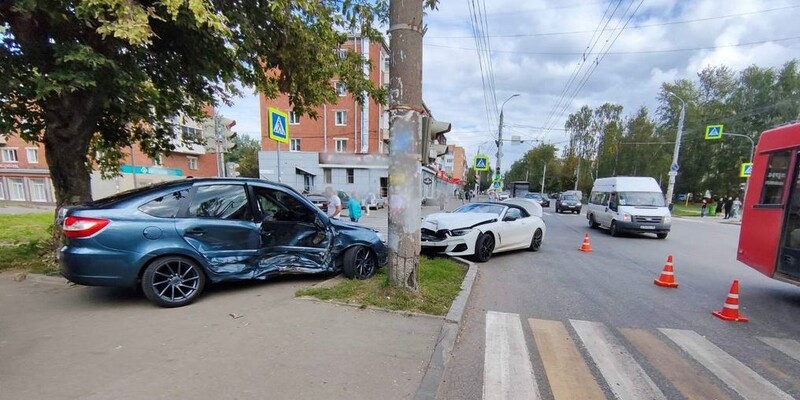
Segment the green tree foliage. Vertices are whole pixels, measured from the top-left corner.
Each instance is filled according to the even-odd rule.
[[[233,151],[226,154],[226,161],[231,162],[235,162],[239,164],[238,173],[239,171],[241,177],[248,177],[259,178],[258,153],[260,150],[260,143],[259,141],[248,136],[237,136],[234,140],[236,146]]]
[[[548,191],[561,187],[561,182],[559,182],[559,175],[560,163],[556,156],[556,147],[551,144],[540,144],[527,152],[520,160],[515,161],[505,175],[505,186],[510,188],[510,183],[516,181],[527,181],[530,185],[531,191],[539,191],[541,187],[542,178],[545,171],[544,166],[547,165],[547,170],[545,178],[545,190]]]
[[[58,204],[90,200],[89,172],[95,160],[107,172],[116,172],[124,148],[137,143],[148,155],[167,154],[173,149],[176,133],[169,121],[181,115],[200,120],[206,115],[203,107],[229,101],[237,94],[236,83],[251,86],[271,97],[286,92],[295,111],[312,114],[315,106],[338,99],[330,80],[339,78],[360,101],[365,94],[384,102],[385,92],[365,78],[362,67],[366,62],[359,53],[351,52],[341,59],[335,51],[347,40],[347,31],[382,40],[375,26],[387,16],[387,1],[349,0],[239,2],[234,0],[162,0],[148,1],[88,0],[77,2],[26,0],[0,3],[0,134],[18,134],[27,141],[44,143]],[[95,154],[102,154],[103,160],[95,159]]]

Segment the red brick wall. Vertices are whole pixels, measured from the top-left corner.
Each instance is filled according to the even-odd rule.
[[[0,159],[0,168],[14,168],[16,167],[22,169],[47,169],[47,164],[45,158],[44,145],[39,143],[33,144],[28,143],[15,136],[8,136],[5,145],[0,145],[0,149],[8,149],[15,148],[17,151],[17,158],[18,162],[7,162]],[[33,148],[37,149],[38,159],[38,163],[33,163],[28,159],[27,148]]]
[[[327,147],[329,152],[335,152],[335,138],[347,139],[347,153],[354,153],[361,150],[361,106],[357,104],[351,94],[347,92],[346,96],[339,97],[337,103],[317,108],[318,118],[314,119],[306,115],[301,117],[299,124],[289,126],[289,138],[301,138],[301,151],[323,152],[325,148],[325,114],[327,114]],[[274,99],[267,99],[264,95],[259,94],[261,134],[261,148],[265,151],[273,151],[277,149],[276,142],[268,138],[268,108],[272,107],[288,113],[291,109],[287,95],[280,95]],[[369,154],[379,153],[380,131],[380,119],[382,107],[370,98],[369,113]],[[381,68],[383,61],[380,56],[383,45],[378,42],[370,42],[370,57],[373,67],[370,74],[370,78],[376,85],[381,86]],[[347,125],[338,127],[335,122],[335,112],[341,110],[347,111]],[[354,42],[350,41],[342,47],[354,50]],[[281,150],[289,150],[291,144],[281,144]],[[330,85],[335,85],[335,79]],[[389,51],[383,50],[387,55]],[[356,50],[361,51],[359,46]]]

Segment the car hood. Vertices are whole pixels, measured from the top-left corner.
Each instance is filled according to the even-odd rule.
[[[453,229],[468,228],[485,223],[497,220],[498,216],[492,213],[438,213],[429,215],[423,220],[421,227],[435,231],[443,229]]]
[[[368,241],[372,241],[372,239],[379,239],[378,232],[377,230],[361,225],[347,221],[332,218],[328,220],[336,232],[354,238]]]

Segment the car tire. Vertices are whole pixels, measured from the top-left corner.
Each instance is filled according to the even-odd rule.
[[[476,241],[475,252],[473,258],[478,262],[482,263],[488,261],[491,257],[494,250],[495,245],[495,241],[494,236],[490,233],[485,233],[480,235]]]
[[[657,233],[656,235],[658,239],[666,239],[668,235],[668,233]]]
[[[529,250],[535,252],[539,251],[540,248],[542,244],[543,237],[543,233],[541,229],[537,228],[533,235],[531,243],[529,247]]]
[[[371,278],[376,272],[378,266],[376,257],[373,251],[367,247],[363,246],[356,246],[350,248],[345,252],[343,260],[343,271],[345,276],[349,279],[355,279],[362,280]]]
[[[615,221],[612,221],[609,230],[610,235],[614,237],[618,237],[620,234],[620,232],[618,230],[617,225]]]
[[[194,261],[184,257],[170,256],[157,259],[149,264],[142,275],[141,286],[146,297],[153,303],[161,307],[170,308],[185,306],[194,301],[202,292],[205,286],[206,280],[205,274],[200,265]]]
[[[592,229],[597,229],[599,226],[599,224],[595,222],[594,216],[593,214],[589,214],[589,228]]]

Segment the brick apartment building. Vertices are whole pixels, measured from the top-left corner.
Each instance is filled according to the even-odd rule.
[[[327,184],[346,192],[373,193],[385,196],[388,185],[388,114],[382,106],[371,99],[360,105],[342,84],[335,80],[330,83],[336,88],[340,99],[334,104],[327,104],[317,109],[318,118],[300,117],[291,111],[287,95],[271,100],[260,94],[261,150],[259,157],[260,178],[278,181],[278,158],[276,142],[268,138],[268,108],[273,107],[289,113],[290,144],[280,144],[280,165],[281,181],[300,191],[321,192]],[[347,41],[339,51],[356,51],[372,62],[373,68],[364,72],[377,85],[387,85],[389,81],[389,50],[384,42],[374,42],[367,38],[354,37]]]
[[[98,171],[93,171],[91,178],[92,198],[102,198],[123,191],[164,181],[185,178],[189,176],[204,177],[217,175],[217,165],[216,154],[208,153],[203,146],[186,146],[176,140],[176,149],[168,156],[163,156],[156,160],[151,159],[141,152],[137,145],[129,148],[128,154],[121,162],[121,176],[110,179],[102,179]],[[34,205],[55,205],[55,196],[45,155],[44,145],[39,143],[30,144],[16,136],[11,135],[4,137],[0,135],[0,201]],[[202,134],[201,126],[192,120],[175,127],[184,134]]]
[[[466,175],[468,168],[468,164],[466,158],[465,149],[459,146],[451,145],[447,145],[447,152],[440,158],[441,162],[441,169],[445,171],[451,178],[461,181],[466,181]]]

